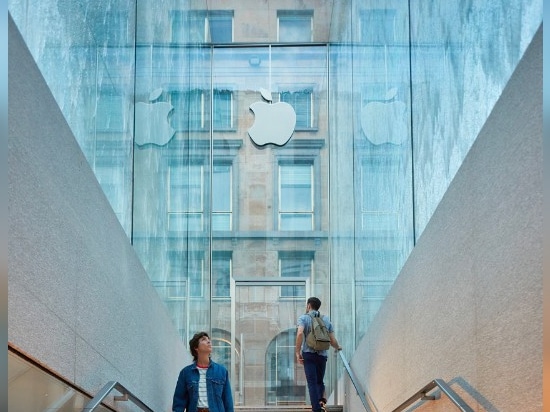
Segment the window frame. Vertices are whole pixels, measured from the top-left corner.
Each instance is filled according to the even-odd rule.
[[[321,230],[321,180],[322,182],[320,159],[320,152],[325,144],[325,139],[308,139],[306,140],[294,140],[278,150],[275,154],[273,174],[273,186],[274,190],[273,201],[273,225],[275,231],[281,231],[279,223],[279,204],[280,200],[279,181],[279,164],[282,162],[290,163],[298,161],[305,162],[310,162],[313,166],[313,226],[311,231],[317,231]],[[289,233],[294,233],[297,231],[289,231]]]
[[[295,231],[310,231],[314,230],[315,222],[314,223],[315,209],[315,176],[313,159],[288,159],[279,161],[277,165],[278,183],[277,190],[278,195],[277,210],[278,213],[277,226],[280,230]],[[308,166],[310,171],[309,177],[310,199],[309,210],[296,210],[284,209],[283,200],[283,192],[285,186],[291,186],[291,184],[287,182],[283,181],[283,175],[282,170],[287,167],[300,166]],[[309,229],[280,229],[284,226],[283,221],[286,216],[296,217],[303,216],[310,216],[311,220],[311,225]],[[292,187],[299,190],[299,185],[295,183]]]
[[[212,178],[212,200],[211,211],[212,231],[233,231],[234,225],[234,178],[234,168],[233,161],[222,158],[218,159],[215,158],[213,163]],[[224,166],[229,167],[229,181],[225,183],[228,185],[229,189],[229,209],[224,211],[219,211],[215,210],[215,205],[214,198],[215,194],[220,192],[214,187],[214,177],[216,172],[215,168],[219,166]],[[214,226],[214,217],[217,215],[222,215],[226,213],[229,217],[229,228],[225,229],[216,229]]]
[[[235,91],[233,87],[221,86],[212,89],[212,91],[204,88],[196,88],[184,90],[172,90],[168,93],[169,101],[173,108],[173,112],[170,119],[172,128],[178,132],[186,132],[190,131],[199,132],[209,132],[211,127],[214,132],[227,131],[236,131],[237,121],[237,101],[235,97]],[[225,103],[227,111],[217,115],[218,108]],[[229,95],[228,102],[224,102],[219,97],[223,95]],[[181,112],[184,122],[179,122]],[[220,119],[224,121],[220,123]],[[188,120],[187,124],[184,120]]]

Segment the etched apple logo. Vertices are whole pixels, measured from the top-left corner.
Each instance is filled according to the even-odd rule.
[[[135,143],[139,145],[149,144],[164,145],[171,139],[175,132],[168,122],[168,116],[173,109],[173,106],[166,102],[154,102],[162,95],[163,89],[159,88],[150,93],[149,98],[149,103],[140,102],[136,103],[135,112]]]
[[[385,143],[401,144],[408,134],[406,105],[402,102],[395,99],[397,92],[397,88],[392,88],[386,94],[384,101],[375,101],[367,103],[361,110],[361,127],[368,140],[377,145]]]
[[[258,101],[251,104],[249,108],[254,114],[255,118],[252,126],[248,131],[249,136],[254,143],[259,146],[263,146],[270,143],[278,146],[282,146],[286,144],[293,134],[296,122],[296,114],[292,106],[285,102],[272,103],[272,97],[271,92],[265,89],[260,89],[262,97],[265,101]]]

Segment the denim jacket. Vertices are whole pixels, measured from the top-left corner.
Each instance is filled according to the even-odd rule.
[[[232,393],[228,371],[224,366],[211,361],[206,374],[206,379],[208,402],[210,412],[234,412]],[[199,395],[199,372],[195,362],[181,370],[177,382],[174,394],[172,408],[172,412],[196,412],[197,410]]]

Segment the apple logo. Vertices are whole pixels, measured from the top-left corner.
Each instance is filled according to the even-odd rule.
[[[406,105],[402,102],[394,99],[397,94],[397,88],[392,88],[386,94],[384,101],[375,101],[367,103],[361,110],[361,127],[368,140],[377,145],[385,143],[401,144],[408,135],[407,118],[407,114]]]
[[[168,121],[168,116],[173,109],[173,106],[166,102],[154,102],[162,95],[163,89],[159,88],[150,93],[149,98],[150,103],[138,102],[135,107],[135,143],[139,145],[149,144],[164,145],[173,137],[175,130],[170,125]]]
[[[248,131],[249,136],[254,143],[259,146],[263,146],[270,143],[278,146],[282,146],[286,144],[293,134],[296,123],[296,114],[292,106],[285,102],[272,103],[272,96],[270,91],[262,88],[260,91],[262,97],[266,102],[262,101],[258,101],[251,104],[249,108],[255,115],[255,120],[252,126]]]

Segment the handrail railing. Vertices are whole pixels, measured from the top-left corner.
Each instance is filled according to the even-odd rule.
[[[122,385],[118,382],[114,381],[110,381],[90,400],[82,410],[82,412],[93,412],[109,394],[111,391],[115,389],[120,392],[123,396],[115,396],[114,399],[116,401],[126,401],[130,400],[144,411],[149,412],[153,412],[153,410],[146,405],[138,398],[134,395]]]
[[[368,394],[365,393],[360,386],[355,375],[352,370],[349,364],[342,351],[338,351],[338,352],[346,370],[355,389],[358,395],[362,402],[364,407],[367,412],[378,412],[374,404],[371,400],[367,400]]]
[[[466,404],[464,400],[448,385],[441,379],[434,379],[417,392],[395,409],[391,412],[399,412],[419,400],[436,400],[435,396],[426,396],[433,389],[437,387],[444,393],[459,410],[465,412],[474,412],[474,410]]]
[[[439,399],[432,395],[427,395],[430,391],[437,387],[441,390],[460,411],[465,412],[474,412],[474,410],[448,385],[441,379],[434,379],[391,412],[398,412],[402,411],[406,408],[419,400],[432,400]],[[377,409],[374,403],[368,394],[360,386],[358,381],[342,351],[338,352],[346,370],[357,393],[362,402],[364,407],[367,412],[377,412]]]

